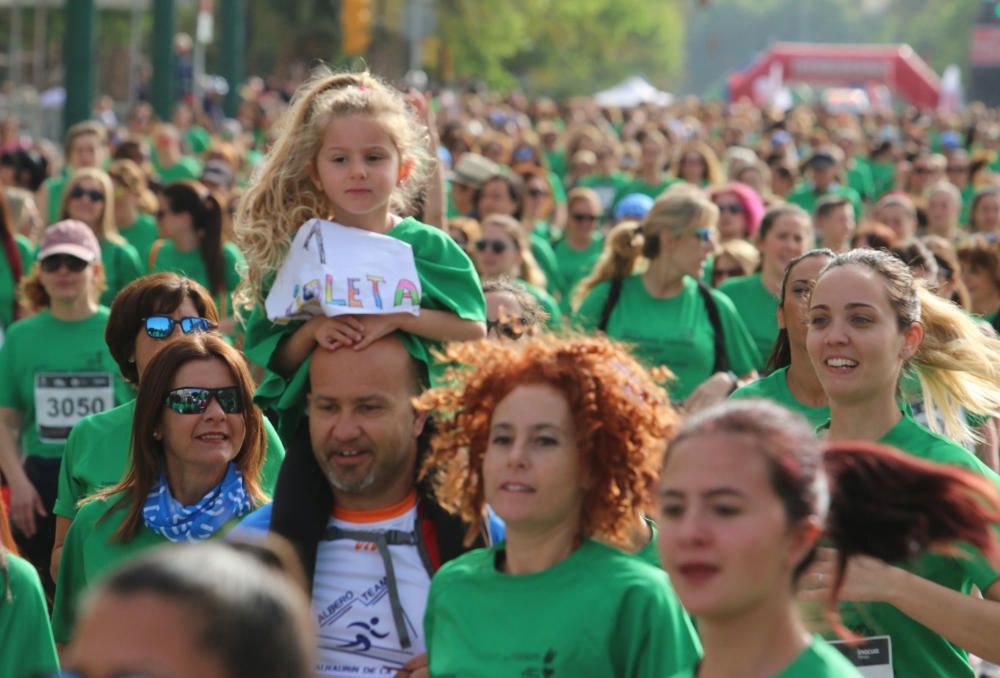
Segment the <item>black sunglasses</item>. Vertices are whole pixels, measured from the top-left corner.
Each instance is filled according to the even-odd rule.
[[[214,397],[225,414],[240,414],[243,410],[242,399],[238,387],[230,386],[231,387],[213,388],[185,387],[174,389],[168,392],[165,401],[167,407],[180,414],[203,414],[206,410]]]
[[[550,194],[548,191],[541,189],[528,189],[528,195],[533,198],[537,198],[546,197]]]
[[[593,222],[597,221],[599,217],[595,215],[583,214],[579,214],[575,213],[571,214],[571,218],[575,221],[582,222]]]
[[[740,204],[736,203],[723,203],[721,204],[717,204],[717,206],[721,212],[728,212],[732,214],[741,214],[745,211],[744,207]]]
[[[72,273],[78,273],[84,270],[88,266],[89,262],[75,256],[67,254],[54,254],[41,260],[40,264],[41,270],[47,273],[52,273],[56,272],[65,265]]]
[[[99,190],[93,189],[88,190],[76,185],[70,192],[68,196],[72,199],[78,199],[86,196],[93,202],[102,202],[105,198],[105,194]]]
[[[527,321],[523,318],[517,316],[506,321],[496,320],[486,320],[487,334],[495,330],[498,335],[503,336],[509,339],[518,339],[523,336],[527,328]]]
[[[183,334],[203,333],[211,331],[216,327],[212,322],[205,318],[199,317],[185,317],[178,320],[167,316],[158,315],[145,318],[143,322],[147,336],[154,339],[165,339],[171,336],[176,325],[180,324]]]
[[[510,248],[510,246],[507,242],[500,240],[494,240],[482,239],[476,242],[476,249],[480,252],[485,252],[489,247],[494,254],[501,254]]]

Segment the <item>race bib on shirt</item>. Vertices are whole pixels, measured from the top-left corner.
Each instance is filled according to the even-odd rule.
[[[85,373],[40,373],[35,376],[35,416],[40,442],[60,444],[65,442],[73,426],[82,418],[115,407],[112,374],[100,372]]]
[[[866,638],[859,642],[828,641],[830,645],[842,653],[857,669],[866,678],[895,678],[892,666],[892,648],[891,637],[886,635]]]

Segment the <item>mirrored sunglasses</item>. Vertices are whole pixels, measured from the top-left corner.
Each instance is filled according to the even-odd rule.
[[[206,318],[198,317],[185,317],[178,320],[167,316],[158,315],[144,318],[145,330],[148,337],[155,339],[165,339],[171,336],[176,325],[180,324],[183,334],[192,334],[208,332],[215,329],[215,325]]]
[[[209,388],[185,387],[172,390],[168,392],[165,401],[166,406],[179,414],[203,414],[206,410],[214,397],[225,414],[240,414],[243,410],[242,400],[238,387],[232,386],[213,389]]]

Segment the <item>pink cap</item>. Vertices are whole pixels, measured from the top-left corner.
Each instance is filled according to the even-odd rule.
[[[101,253],[100,245],[97,238],[89,226],[79,220],[63,220],[52,225],[45,230],[37,258],[40,261],[52,255],[59,254],[68,254],[88,262],[92,262],[100,259]]]

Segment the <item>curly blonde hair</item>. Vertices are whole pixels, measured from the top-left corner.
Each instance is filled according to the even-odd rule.
[[[627,544],[629,530],[640,510],[648,509],[665,441],[673,436],[679,421],[666,392],[655,382],[656,377],[640,365],[620,343],[597,337],[556,337],[545,334],[519,342],[467,342],[450,344],[441,358],[452,363],[445,381],[449,386],[430,390],[414,401],[418,410],[435,411],[437,430],[421,469],[421,478],[430,478],[441,506],[459,515],[470,526],[466,535],[467,545],[480,533],[486,507],[482,470],[493,413],[498,404],[520,384],[548,384],[563,394],[574,417],[577,446],[585,476],[591,480],[582,500],[581,537],[595,537],[617,545]]]
[[[359,73],[335,73],[325,66],[317,69],[296,93],[289,108],[275,126],[277,137],[262,166],[238,204],[234,227],[236,241],[246,260],[246,274],[236,294],[236,305],[247,309],[262,300],[265,281],[279,268],[294,234],[301,225],[312,218],[329,218],[334,216],[327,197],[315,186],[309,170],[314,167],[327,125],[335,117],[350,115],[370,116],[382,124],[399,152],[400,165],[410,169],[390,198],[390,211],[404,213],[420,192],[432,170],[432,158],[428,150],[429,132],[408,107],[402,93],[366,71]]]

